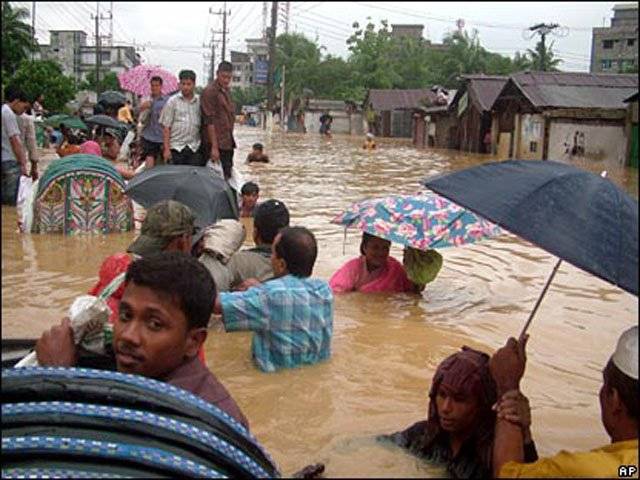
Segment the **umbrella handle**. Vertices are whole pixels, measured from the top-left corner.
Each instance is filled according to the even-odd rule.
[[[559,259],[549,277],[535,305],[533,309],[518,338],[522,338],[526,332],[536,313],[549,287],[559,268],[563,260]]]

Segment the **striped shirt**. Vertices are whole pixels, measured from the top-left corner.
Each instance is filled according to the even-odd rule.
[[[168,99],[160,115],[160,122],[163,126],[171,129],[170,140],[170,148],[181,152],[187,145],[194,152],[200,147],[200,98],[198,94],[194,94],[191,100],[186,100],[180,91],[178,93]]]
[[[331,353],[330,349],[333,319],[333,294],[327,282],[323,280],[287,275],[267,282],[243,292],[224,292],[220,293],[224,324],[227,331],[251,330],[255,333],[252,340],[252,350],[253,360],[262,371],[273,372],[282,368],[293,368],[303,365],[313,364],[328,359]]]

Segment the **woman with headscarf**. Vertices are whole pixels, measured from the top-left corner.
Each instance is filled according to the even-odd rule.
[[[494,409],[497,399],[496,387],[489,369],[489,355],[465,346],[462,350],[448,357],[439,365],[433,378],[429,396],[428,417],[403,431],[388,435],[379,435],[378,440],[389,440],[430,462],[446,466],[447,472],[454,478],[490,478],[492,474],[492,452],[496,414]],[[531,462],[537,460],[537,452],[529,430],[530,416],[528,400],[522,395],[514,405],[510,418],[523,429],[525,441],[525,462]]]
[[[80,129],[69,128],[64,123],[60,123],[60,127],[63,137],[63,139],[60,145],[56,150],[56,152],[60,158],[73,154],[80,153],[80,146],[84,140]]]
[[[391,293],[399,293],[403,292],[418,293],[424,290],[426,283],[422,280],[408,276],[408,272],[405,266],[397,260],[389,255],[391,242],[363,231],[362,241],[360,247],[360,256],[349,261],[333,274],[328,282],[334,293],[342,293],[356,291],[366,293],[384,292]],[[430,251],[439,257],[439,264],[430,266],[437,274],[442,264],[442,258],[434,251]],[[410,249],[406,249],[404,260],[414,255],[407,255]],[[434,280],[434,274],[428,281]]]

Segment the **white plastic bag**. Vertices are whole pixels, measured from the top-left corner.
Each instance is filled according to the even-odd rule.
[[[17,198],[17,204],[16,202],[17,210],[18,226],[21,233],[27,232],[25,225],[25,215],[27,211],[27,204],[31,196],[33,184],[33,179],[29,176],[21,175],[20,177]]]
[[[81,342],[84,348],[95,353],[103,353],[104,347],[104,330],[111,312],[106,302],[102,298],[89,295],[78,296],[69,309],[69,316],[74,338],[74,343],[78,346]],[[35,350],[26,356],[15,365],[15,368],[38,366],[37,356]]]

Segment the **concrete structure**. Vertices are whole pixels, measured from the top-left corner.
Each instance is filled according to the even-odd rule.
[[[615,5],[613,9],[614,13],[610,27],[593,28],[590,73],[623,73],[638,67],[638,3]]]
[[[419,40],[423,40],[423,35],[424,25],[418,24],[391,24],[391,34],[392,38],[401,38],[405,37],[414,38]]]
[[[88,73],[95,70],[96,62],[96,47],[87,45],[87,35],[84,31],[76,30],[50,30],[50,45],[39,45],[39,58],[43,60],[53,60],[60,64],[64,75],[72,77],[77,81],[85,80]],[[120,46],[101,46],[101,76],[108,72],[119,73],[140,64],[140,56],[136,52],[134,47]]]
[[[459,149],[466,152],[485,153],[495,153],[495,146],[497,142],[497,130],[492,127],[491,109],[495,100],[509,78],[502,76],[468,75],[463,77],[465,83],[457,92],[450,106],[451,113],[457,120],[457,125],[451,125],[447,145],[451,148]],[[484,140],[487,132],[491,132],[491,145],[488,150]]]
[[[492,128],[499,133],[498,154],[500,159],[512,158],[544,160],[551,159],[560,161],[578,157],[601,162],[605,165],[620,165],[624,163],[626,143],[625,122],[627,110],[624,100],[638,90],[638,79],[636,75],[596,74],[564,72],[525,72],[512,75],[494,102],[492,109]]]
[[[253,65],[249,54],[244,52],[234,51],[230,51],[230,60],[233,65],[232,87],[247,88],[253,84]]]

